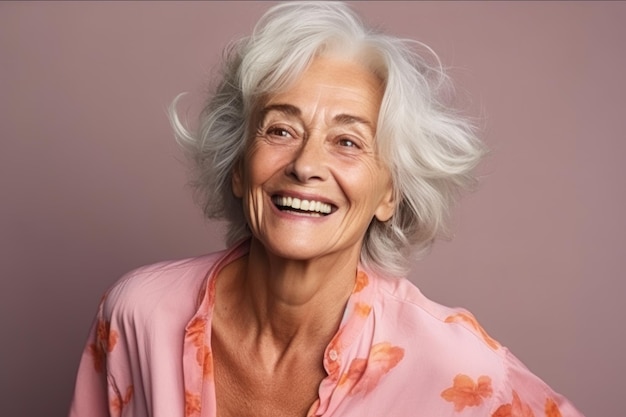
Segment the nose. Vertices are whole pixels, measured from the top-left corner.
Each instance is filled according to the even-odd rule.
[[[327,179],[328,172],[328,168],[326,164],[323,140],[321,137],[310,136],[303,140],[300,146],[294,150],[294,154],[292,160],[286,167],[286,174],[294,178],[300,182],[305,183],[313,181],[322,181]]]

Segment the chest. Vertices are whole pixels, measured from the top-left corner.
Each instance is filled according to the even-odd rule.
[[[240,346],[237,350],[234,345],[229,348],[220,341],[213,341],[213,358],[217,411],[217,417],[305,417],[317,399],[319,386],[326,374],[321,365],[321,358],[314,358],[313,355],[287,359],[270,370],[263,366],[262,362],[253,354]]]

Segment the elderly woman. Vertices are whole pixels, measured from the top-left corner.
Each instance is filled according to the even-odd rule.
[[[447,308],[426,299],[404,276],[411,251],[425,250],[442,229],[445,213],[457,192],[472,183],[471,173],[483,151],[470,126],[447,109],[439,97],[446,80],[438,65],[432,65],[410,50],[411,43],[370,31],[345,5],[330,3],[290,3],[274,6],[261,20],[251,36],[233,44],[225,60],[221,82],[208,102],[197,132],[191,134],[172,111],[173,126],[197,168],[196,184],[207,217],[229,220],[228,250],[198,258],[155,264],[129,273],[106,292],[80,365],[71,416],[233,417],[378,416],[580,416],[573,406],[528,371],[511,353],[486,334],[467,311]]]

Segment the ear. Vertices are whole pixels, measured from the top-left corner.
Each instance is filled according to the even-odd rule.
[[[389,220],[394,214],[396,205],[395,200],[396,200],[393,186],[390,183],[387,188],[374,214],[376,219],[382,222]]]
[[[241,159],[238,159],[233,166],[231,176],[231,184],[233,195],[238,198],[243,198],[243,188],[244,190],[243,181],[243,169]]]

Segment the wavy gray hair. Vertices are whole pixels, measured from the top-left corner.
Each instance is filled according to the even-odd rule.
[[[251,35],[235,42],[226,50],[220,81],[201,114],[197,132],[190,132],[176,114],[176,99],[170,108],[170,119],[178,140],[193,163],[194,173],[192,184],[208,218],[225,219],[230,223],[226,243],[230,244],[249,235],[241,203],[232,193],[231,180],[233,168],[244,152],[254,109],[262,98],[284,89],[302,73],[315,56],[341,51],[342,55],[357,60],[384,80],[384,91],[380,110],[376,140],[379,154],[391,173],[397,207],[391,219],[383,223],[374,218],[367,231],[361,253],[361,261],[366,267],[397,276],[406,274],[411,253],[420,253],[428,249],[438,235],[446,231],[445,222],[450,207],[460,191],[473,185],[475,181],[471,173],[485,151],[470,122],[451,109],[444,101],[451,91],[451,84],[436,54],[423,44],[382,34],[364,25],[346,4],[330,2],[294,2],[275,5],[261,17]],[[425,51],[431,62],[414,50]]]

